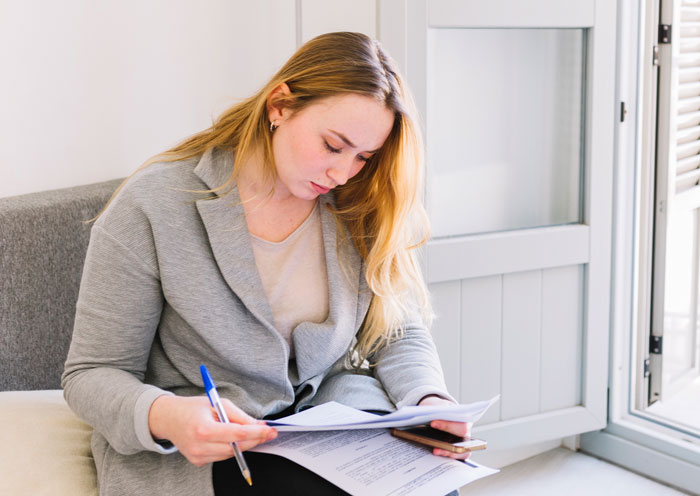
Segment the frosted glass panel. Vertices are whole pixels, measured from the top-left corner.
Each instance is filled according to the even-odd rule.
[[[430,29],[428,39],[427,146],[428,158],[428,204],[435,237],[579,222],[581,217],[582,133],[583,128],[584,32],[580,29]]]

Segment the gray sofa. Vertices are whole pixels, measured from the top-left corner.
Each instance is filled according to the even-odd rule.
[[[89,238],[91,224],[85,223],[99,212],[121,180],[107,182],[0,199],[0,426],[0,494],[16,495],[29,494],[75,495],[97,494],[94,465],[90,452],[91,428],[78,419],[64,402],[60,389],[60,378],[70,342],[82,268]]]

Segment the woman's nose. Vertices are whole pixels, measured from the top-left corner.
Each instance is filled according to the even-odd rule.
[[[328,169],[327,174],[330,179],[337,185],[343,185],[347,182],[351,175],[352,171],[353,164],[346,161],[339,162]]]

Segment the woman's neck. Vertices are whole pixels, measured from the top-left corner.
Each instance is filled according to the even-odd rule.
[[[242,164],[237,179],[239,195],[243,204],[249,231],[257,236],[270,241],[279,241],[284,239],[304,222],[313,209],[317,200],[300,199],[292,195],[286,187],[277,179],[274,183],[263,174],[261,154],[255,154],[251,159]]]
[[[284,184],[277,178],[273,179],[265,176],[265,171],[263,155],[261,150],[257,149],[240,167],[237,181],[239,191],[242,201],[256,204],[263,203],[271,203],[283,206],[295,204],[315,205],[315,200],[305,200],[294,197]]]

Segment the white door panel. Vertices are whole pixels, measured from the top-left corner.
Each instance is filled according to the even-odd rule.
[[[459,391],[460,400],[466,403],[493,397],[501,392],[502,294],[502,276],[489,276],[487,277],[461,280],[461,346],[462,372]],[[482,418],[479,423],[485,424],[500,421],[502,404],[498,402]]]
[[[430,285],[429,289],[434,303],[434,312],[436,317],[432,329],[432,336],[438,349],[447,387],[452,394],[457,397],[460,389],[460,380],[463,376],[461,351],[461,328],[460,281],[449,281]]]
[[[445,327],[438,323],[438,346],[453,371],[460,370],[460,380],[449,379],[461,401],[479,400],[500,392],[502,402],[475,429],[497,449],[544,441],[604,427],[606,414],[608,327],[613,162],[615,3],[595,0],[567,2],[549,1],[380,1],[378,33],[383,44],[398,53],[426,127],[428,195],[431,219],[443,216],[452,224],[428,243],[425,255],[426,271],[437,308],[457,336],[448,339]],[[553,29],[550,41],[570,36],[560,29],[580,32],[582,56],[558,58],[560,42],[542,42],[542,50],[520,50],[521,57],[536,57],[531,69],[549,67],[555,79],[531,80],[528,87],[517,88],[523,78],[507,77],[511,56],[489,62],[499,68],[493,77],[493,92],[488,105],[460,107],[460,93],[470,84],[458,84],[486,68],[475,62],[487,51],[493,59],[493,32],[502,31],[500,45],[516,44],[514,27],[534,46],[540,45],[526,28]],[[472,41],[452,49],[444,64],[452,62],[461,76],[437,92],[445,103],[442,116],[434,113],[430,69],[434,64],[430,38],[447,29],[472,31],[466,37],[457,32],[453,38]],[[499,218],[512,219],[528,208],[534,221],[491,223],[489,228],[470,228],[468,216],[494,217],[496,208],[510,208],[526,182],[535,194],[518,198],[521,204]],[[460,159],[467,163],[477,146],[465,144],[471,133],[478,131],[484,145],[478,152],[486,168],[481,176],[469,175],[461,169]],[[531,124],[526,142],[503,130],[509,112],[527,111],[520,127]],[[468,190],[480,187],[489,194],[466,211],[457,211]],[[451,152],[455,158],[448,188],[441,186],[436,174]],[[506,153],[515,168],[495,175],[490,157]],[[523,95],[499,110],[498,93],[511,90]],[[533,154],[549,151],[519,165],[517,149],[530,147]],[[455,366],[454,350],[444,348],[460,344],[460,367]],[[446,140],[441,125],[457,137]],[[455,115],[450,117],[450,97],[455,100]],[[524,101],[538,91],[538,103]],[[395,28],[397,20],[407,23],[404,31]],[[390,6],[394,7],[398,17],[387,18]],[[538,107],[549,116],[548,120],[536,115]],[[477,98],[483,90],[470,86]],[[553,58],[551,62],[541,60],[548,52]],[[528,71],[528,64],[518,63],[521,71]],[[549,167],[539,167],[542,160],[549,160]],[[561,96],[578,93],[582,99]],[[450,308],[460,300],[460,309]],[[485,204],[496,197],[495,205]],[[460,327],[454,328],[458,314]]]
[[[583,266],[566,266],[542,271],[542,312],[541,343],[541,376],[540,411],[545,412],[581,404],[582,357],[583,345],[582,335],[583,325]]]
[[[502,344],[501,419],[506,420],[535,414],[539,412],[540,394],[540,362],[541,298],[541,270],[507,274],[503,276],[503,331]]]

